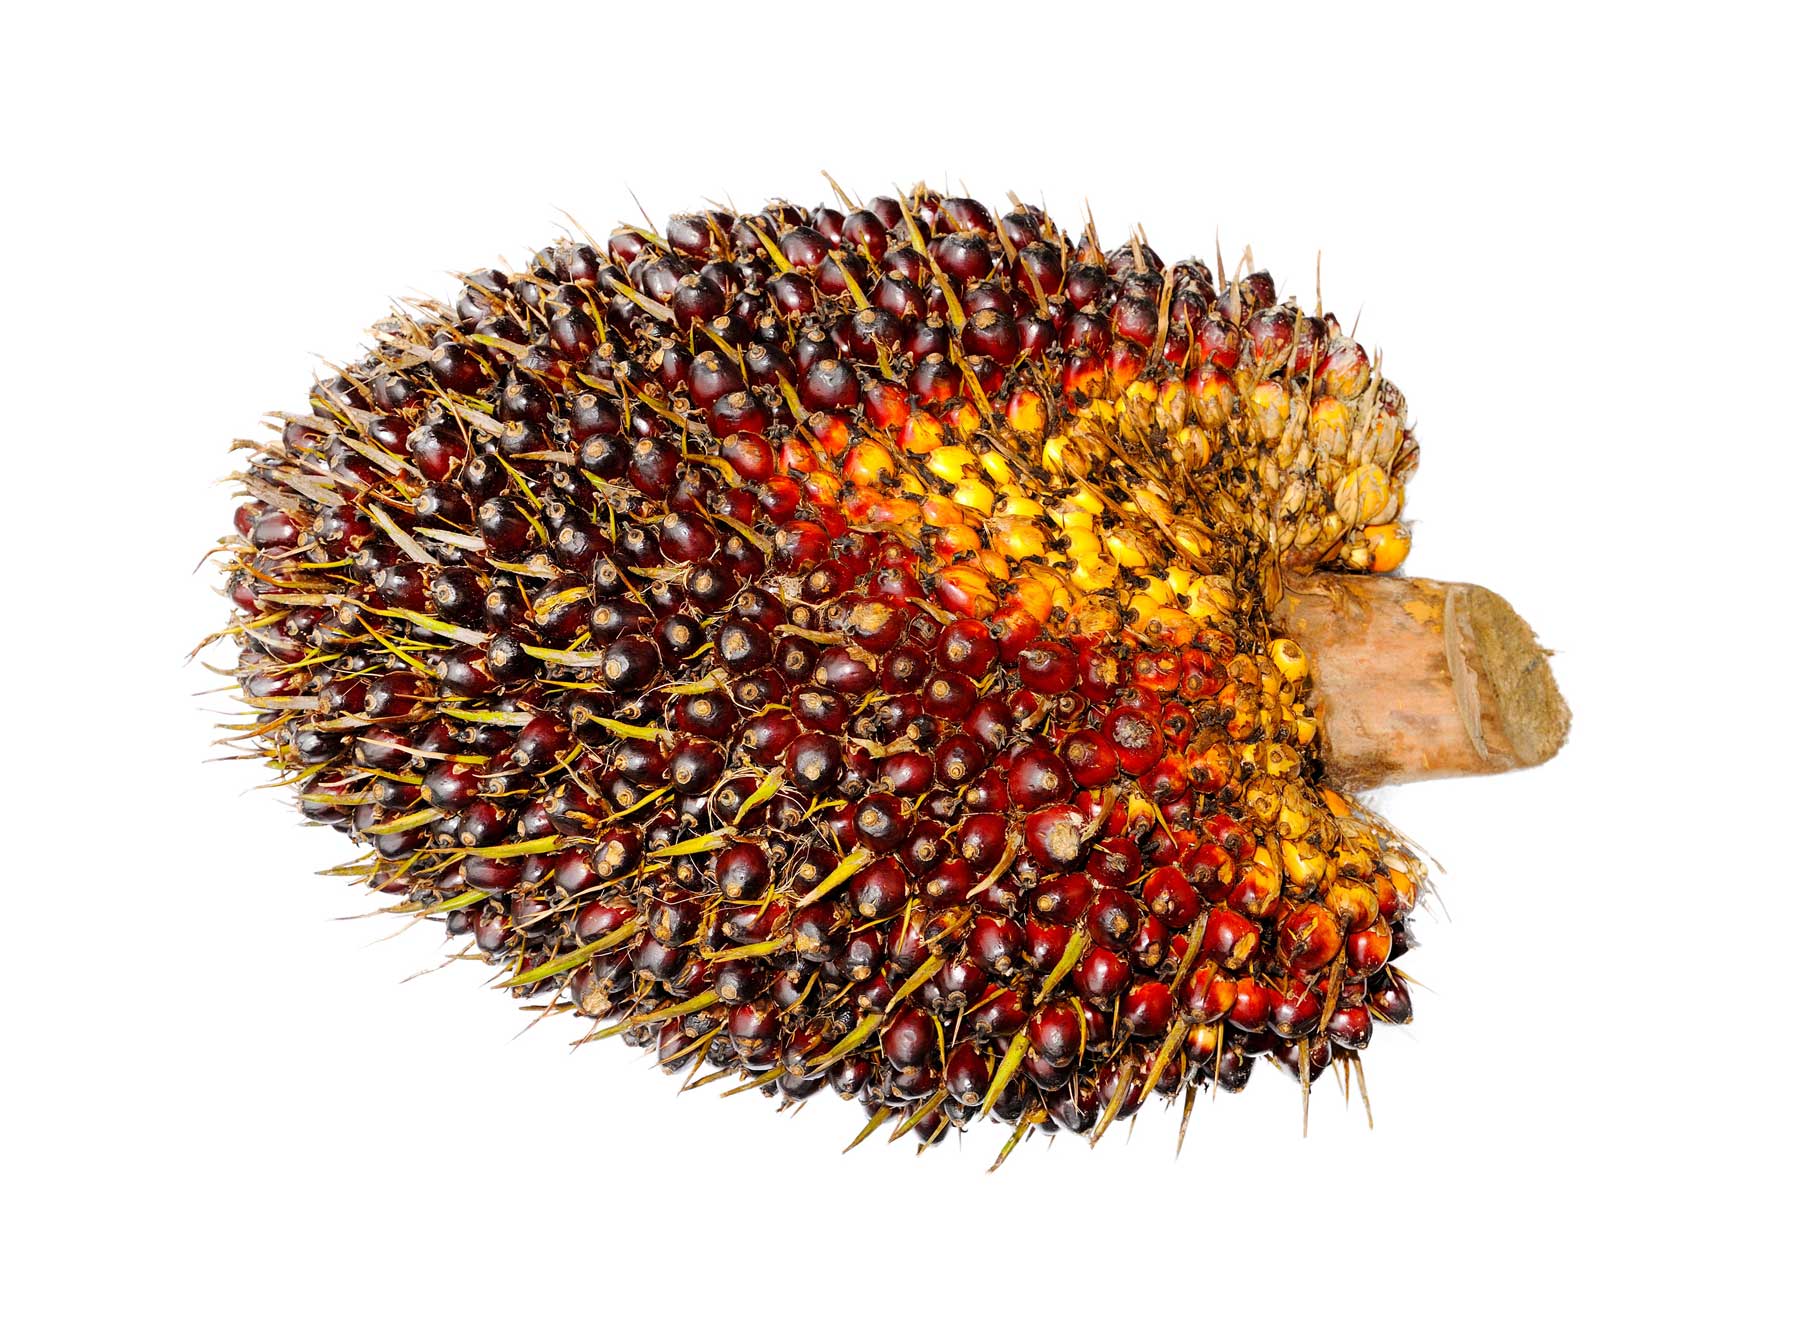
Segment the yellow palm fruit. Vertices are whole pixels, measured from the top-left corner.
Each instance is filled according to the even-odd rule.
[[[847,452],[843,460],[842,469],[849,482],[860,488],[875,487],[895,474],[896,464],[892,455],[884,445],[871,439],[858,443]]]
[[[1101,557],[1101,542],[1098,536],[1085,526],[1072,526],[1064,525],[1064,536],[1066,543],[1065,553],[1072,561],[1080,564],[1099,561]]]
[[[1352,417],[1348,406],[1340,399],[1333,397],[1322,397],[1314,401],[1310,416],[1308,431],[1313,447],[1321,453],[1340,455],[1347,450],[1352,426]]]
[[[980,465],[996,486],[1005,486],[1011,484],[1012,476],[1009,467],[1000,455],[989,450],[979,456]]]
[[[1041,434],[1047,426],[1048,413],[1046,404],[1042,395],[1031,389],[1020,389],[1009,398],[1006,410],[1006,422],[1013,430],[1030,434]]]
[[[1194,424],[1180,427],[1175,436],[1175,446],[1185,465],[1190,469],[1198,469],[1207,465],[1212,455],[1212,441],[1206,430]]]
[[[926,469],[940,478],[953,484],[964,479],[977,460],[974,453],[962,446],[943,446],[931,451],[926,460]]]
[[[1015,516],[994,518],[988,522],[989,539],[996,549],[1010,559],[1045,556],[1049,553],[1048,537],[1044,527],[1035,520]]]
[[[1315,890],[1326,873],[1327,865],[1326,857],[1312,843],[1302,840],[1284,840],[1279,843],[1283,870],[1292,888],[1299,893],[1305,894]]]
[[[927,413],[914,410],[903,425],[900,436],[900,444],[905,451],[916,455],[930,453],[943,444],[945,428],[941,422]]]
[[[1159,645],[1184,646],[1191,643],[1198,630],[1198,622],[1182,610],[1167,605],[1156,609],[1141,625],[1144,633]]]
[[[1088,561],[1078,561],[1073,565],[1070,575],[1072,583],[1080,590],[1092,592],[1112,589],[1116,585],[1119,575],[1118,568],[1110,562],[1096,559]]]
[[[1291,746],[1279,742],[1268,744],[1265,748],[1263,758],[1265,770],[1271,777],[1290,777],[1298,774],[1302,766],[1301,758]]]
[[[964,524],[965,518],[960,508],[948,497],[931,493],[921,498],[919,505],[922,519],[928,525],[936,527],[958,526]]]
[[[941,527],[937,540],[938,545],[945,557],[954,558],[981,551],[982,546],[981,534],[973,527],[959,522]]]
[[[1266,443],[1280,438],[1286,428],[1290,413],[1289,392],[1284,383],[1272,379],[1262,381],[1254,386],[1248,395],[1246,410],[1253,425]]]
[[[1047,514],[1042,504],[1024,494],[1016,492],[1005,492],[996,508],[996,515],[1003,516],[1039,520],[1044,519]]]
[[[994,503],[994,494],[990,486],[977,479],[966,479],[957,482],[951,493],[952,500],[959,505],[971,509],[984,516],[991,513]]]
[[[1394,571],[1405,561],[1410,551],[1411,535],[1407,527],[1401,523],[1390,522],[1364,527],[1364,535],[1370,550],[1369,570],[1382,573]]]
[[[1128,569],[1143,568],[1149,564],[1149,558],[1140,545],[1136,537],[1122,532],[1113,532],[1105,537],[1106,547],[1114,559],[1122,567]]]
[[[1387,474],[1377,467],[1365,464],[1356,468],[1340,480],[1334,490],[1333,499],[1335,510],[1347,525],[1361,526],[1375,520],[1386,507],[1392,494]]]
[[[1306,678],[1309,672],[1309,661],[1303,649],[1291,639],[1282,636],[1269,644],[1268,654],[1283,679],[1291,684],[1297,684]]]
[[[1056,603],[1053,589],[1041,579],[1035,576],[1024,576],[1015,583],[1015,597],[1031,616],[1041,623],[1047,621],[1052,613]]]

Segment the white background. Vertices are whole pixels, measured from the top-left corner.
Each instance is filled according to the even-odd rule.
[[[1239,4],[1201,17],[1132,3],[932,8],[687,3],[667,8],[403,5],[55,8],[8,20],[4,210],[6,840],[0,1271],[12,1312],[593,1310],[1070,1311],[1792,1311],[1796,939],[1790,550],[1796,477],[1793,24],[1776,6],[1329,6]],[[227,524],[227,443],[302,400],[316,357],[345,358],[391,294],[447,291],[450,270],[525,256],[572,213],[591,229],[705,200],[824,199],[823,167],[865,196],[922,178],[998,201],[1012,188],[1072,224],[1087,199],[1109,243],[1140,221],[1166,257],[1244,246],[1306,301],[1321,250],[1326,298],[1405,388],[1423,445],[1412,571],[1497,588],[1540,630],[1576,718],[1567,751],[1536,772],[1391,791],[1378,803],[1448,869],[1409,969],[1427,982],[1415,1026],[1383,1032],[1367,1058],[1377,1124],[1324,1099],[1302,1140],[1297,1091],[1274,1072],[1199,1110],[1179,1161],[1170,1114],[1147,1111],[1130,1139],[1034,1141],[991,1177],[992,1131],[920,1158],[908,1143],[838,1154],[860,1120],[827,1096],[789,1120],[758,1096],[683,1095],[626,1048],[569,1050],[566,1021],[535,1028],[467,964],[402,984],[440,958],[436,933],[358,916],[377,902],[313,872],[348,855],[334,833],[304,830],[248,763],[206,764],[219,684],[183,654],[226,614],[196,562]]]

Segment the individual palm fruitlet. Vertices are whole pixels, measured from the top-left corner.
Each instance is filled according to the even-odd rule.
[[[541,249],[522,271],[476,270],[446,303],[424,302],[375,326],[370,355],[322,382],[272,440],[247,445],[234,533],[225,541],[239,684],[254,718],[236,731],[294,788],[305,817],[349,834],[367,853],[343,870],[465,940],[515,994],[656,1053],[666,1068],[802,1101],[826,1088],[928,1144],[981,1117],[1097,1137],[1150,1099],[1242,1088],[1261,1059],[1307,1083],[1336,1064],[1346,1078],[1379,1025],[1411,1018],[1404,954],[1424,868],[1385,825],[1330,787],[1306,652],[1277,625],[1276,600],[1329,577],[1393,571],[1407,555],[1402,501],[1418,455],[1401,393],[1334,316],[1281,300],[1268,273],[1164,259],[1139,236],[1109,249],[1017,201],[1000,211],[921,188],[902,198],[692,214]]]

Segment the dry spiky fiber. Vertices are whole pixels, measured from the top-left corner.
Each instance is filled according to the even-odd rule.
[[[1405,558],[1404,485],[1418,458],[1400,393],[1331,316],[1278,303],[1268,274],[1163,261],[1139,235],[1109,251],[1016,201],[1008,214],[918,188],[902,201],[701,213],[541,250],[522,273],[474,272],[453,300],[377,324],[369,356],[314,388],[310,414],[283,417],[279,439],[251,446],[230,554],[239,679],[255,719],[240,731],[296,787],[304,813],[370,848],[354,872],[506,969],[505,986],[687,1068],[799,1101],[827,1086],[929,1143],[979,1116],[1097,1136],[1151,1095],[1241,1088],[1261,1054],[1306,1083],[1336,1062],[1357,1070],[1375,1023],[1411,1017],[1402,954],[1424,870],[1388,827],[1328,787],[1305,650],[1270,624],[1277,597],[1308,574],[1390,572]]]

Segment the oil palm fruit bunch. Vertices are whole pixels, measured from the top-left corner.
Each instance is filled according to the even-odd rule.
[[[1243,1088],[1260,1056],[1306,1085],[1336,1065],[1346,1083],[1378,1026],[1411,1018],[1404,954],[1425,871],[1391,829],[1332,787],[1307,650],[1282,630],[1280,601],[1404,561],[1404,486],[1419,456],[1400,391],[1334,317],[1281,300],[1268,273],[1162,258],[1139,234],[1110,249],[1016,200],[1003,210],[919,188],[903,198],[698,213],[543,248],[520,271],[476,270],[446,303],[422,302],[374,326],[369,355],[323,381],[267,441],[247,443],[234,533],[223,542],[246,724],[232,729],[293,787],[305,817],[353,836],[367,855],[340,870],[444,925],[521,997],[656,1054],[666,1068],[799,1102],[826,1088],[928,1144],[978,1119],[1065,1130],[1095,1138],[1149,1099]]]

